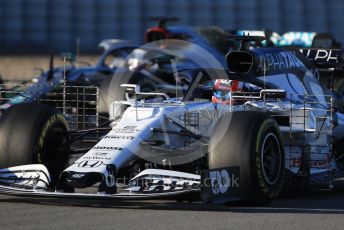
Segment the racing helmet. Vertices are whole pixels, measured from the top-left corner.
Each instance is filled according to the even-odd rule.
[[[212,97],[212,102],[217,103],[221,103],[230,104],[234,102],[235,102],[231,97],[233,92],[241,92],[242,90],[242,84],[237,80],[220,79],[216,79],[214,85],[214,94]]]

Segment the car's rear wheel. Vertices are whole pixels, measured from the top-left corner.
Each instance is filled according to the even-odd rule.
[[[112,79],[113,78],[109,77],[102,81],[102,82],[99,88],[100,92],[99,90],[98,103],[97,101],[98,107],[98,113],[104,116],[108,116],[108,115],[110,104],[108,101],[109,93],[111,97],[114,97],[114,99],[123,100],[123,95],[116,94],[116,93],[118,89],[110,89],[110,86]]]
[[[284,151],[282,137],[276,122],[266,113],[251,111],[241,111],[225,114],[219,118],[214,130],[214,134],[211,139],[209,145],[209,168],[213,169],[225,167],[240,166],[240,192],[247,200],[250,204],[261,205],[266,204],[275,199],[282,189],[284,178]]]
[[[41,104],[17,104],[5,111],[0,121],[0,167],[6,167],[29,164],[36,163],[44,164],[49,171],[53,184],[58,179],[59,175],[68,163],[69,136],[68,135],[68,125],[62,114],[56,109],[50,106]]]
[[[155,92],[156,88],[152,81],[150,81],[143,76],[139,74],[128,71],[123,73],[115,74],[114,77],[105,79],[101,84],[100,88],[100,92],[98,98],[98,113],[102,116],[106,117],[110,114],[115,116],[113,117],[120,117],[124,111],[125,106],[121,105],[111,107],[111,103],[115,101],[119,101],[124,100],[124,89],[119,85],[124,84],[136,84],[140,85],[141,92]],[[109,110],[112,109],[112,111]]]
[[[107,78],[103,80],[99,88],[100,90],[97,103],[98,107],[98,112],[101,116],[108,117],[109,113],[113,115],[113,111],[110,111],[111,104],[115,101],[119,101],[124,100],[124,90],[121,86],[121,84],[125,84],[129,83],[130,79],[132,78],[132,74],[129,70],[125,72],[116,74],[112,77]],[[118,112],[117,116],[120,116],[121,114],[124,110],[123,106],[118,105]]]

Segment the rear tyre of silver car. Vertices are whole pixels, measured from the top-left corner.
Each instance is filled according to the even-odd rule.
[[[104,79],[99,88],[100,92],[98,98],[98,113],[102,116],[106,117],[110,114],[114,114],[114,112],[110,111],[110,106],[113,101],[118,101],[125,100],[124,95],[124,89],[119,85],[124,84],[136,84],[140,85],[141,92],[153,92],[156,88],[153,83],[143,76],[134,72],[129,71],[125,72],[116,74],[111,78]],[[124,112],[125,106],[122,105],[118,112],[118,117]]]
[[[2,114],[0,122],[0,168],[37,163],[44,164],[49,171],[53,184],[58,180],[59,175],[68,163],[69,136],[68,135],[68,125],[62,114],[56,109],[50,106],[41,104],[32,104],[31,103],[14,105]]]
[[[98,104],[98,113],[103,116],[108,116],[110,106],[111,102],[110,98],[114,100],[124,100],[124,94],[123,90],[121,90],[120,84],[124,84],[128,82],[120,82],[116,83],[117,79],[110,77],[104,80],[103,80],[99,88],[100,89],[98,99],[97,106]],[[110,87],[112,86],[117,86],[115,87]]]
[[[240,166],[240,195],[251,205],[265,205],[275,199],[282,189],[284,178],[284,151],[282,137],[278,126],[274,119],[267,113],[252,111],[240,111],[222,115],[217,122],[209,144],[209,168],[212,169],[235,166]]]

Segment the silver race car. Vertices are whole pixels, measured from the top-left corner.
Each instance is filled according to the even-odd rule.
[[[0,193],[19,196],[42,197],[66,197],[98,199],[142,199],[172,197],[190,199],[198,198],[205,202],[225,203],[235,200],[246,200],[253,204],[266,204],[276,198],[282,189],[288,187],[294,188],[317,187],[332,189],[334,180],[343,175],[344,115],[337,110],[338,101],[334,93],[319,83],[319,70],[298,50],[279,48],[260,48],[245,50],[245,43],[259,38],[253,37],[238,38],[243,43],[240,49],[226,54],[228,69],[189,68],[176,72],[176,79],[190,79],[182,86],[176,84],[176,95],[173,99],[163,92],[142,92],[138,84],[120,84],[126,100],[112,102],[110,108],[110,127],[79,131],[71,134],[64,116],[55,108],[38,104],[22,104],[13,106],[4,113],[0,125],[0,159],[3,167],[0,171]],[[80,157],[68,165],[68,155],[81,153]],[[89,147],[76,148],[74,143]],[[117,81],[109,87],[120,87]],[[35,163],[29,165],[9,167],[28,163]]]

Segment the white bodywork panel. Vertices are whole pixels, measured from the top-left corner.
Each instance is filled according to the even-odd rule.
[[[23,188],[46,189],[50,182],[50,177],[49,173],[47,169],[44,165],[38,164],[32,164],[30,165],[26,165],[0,169],[0,183]]]

